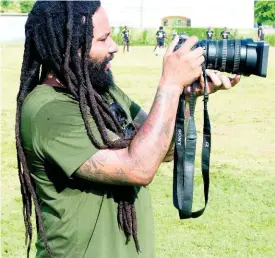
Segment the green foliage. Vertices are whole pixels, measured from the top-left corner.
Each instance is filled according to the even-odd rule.
[[[198,40],[206,39],[206,32],[207,28],[197,28],[187,27],[183,27],[181,28],[177,28],[173,29],[176,30],[178,34],[187,34],[190,36],[194,35],[198,37],[200,39]],[[214,34],[213,39],[221,39],[221,37],[220,35],[223,30],[223,28],[213,28]],[[230,30],[229,29],[230,33],[229,38],[235,38],[235,37],[237,30],[232,30],[234,29]]]
[[[18,1],[2,0],[1,1],[1,5],[0,3],[1,9],[0,13],[29,13],[31,10],[34,4],[35,0]]]
[[[266,35],[265,37],[265,41],[269,42],[270,46],[275,46],[275,34],[270,34],[272,35]]]
[[[156,31],[152,29],[145,29],[133,28],[129,28],[130,32],[130,44],[133,45],[154,45],[155,43],[155,35]],[[113,33],[112,34],[112,38],[115,40],[117,44],[122,45],[123,43],[122,32],[124,28],[125,27],[120,27],[118,28],[114,28],[112,29]]]
[[[124,27],[120,26],[122,27],[113,27],[112,30],[112,37],[115,42],[120,45],[124,44],[123,43],[122,34],[122,30],[123,32]]]
[[[130,43],[132,46],[137,45],[155,45],[156,41],[155,34],[157,29],[146,29],[130,28]],[[167,33],[166,45],[172,40],[172,35],[174,30],[176,30],[178,34],[187,34],[190,36],[195,35],[201,40],[206,38],[206,32],[207,28],[199,28],[184,27],[180,28],[165,28],[165,32]],[[256,40],[257,34],[257,29],[233,29],[229,31],[231,33],[229,38],[233,39],[234,38],[242,39],[247,38],[251,38]],[[121,26],[118,33],[113,33],[112,37],[119,45],[123,45],[122,35],[121,33],[123,29]],[[216,39],[221,39],[220,34],[223,28],[213,28],[214,33],[213,39],[218,40]],[[274,44],[271,36],[267,36],[268,40],[272,46]],[[119,29],[113,28],[113,32]]]
[[[29,13],[31,10],[34,4],[34,1],[20,1],[20,9],[21,13]]]
[[[262,24],[267,24],[272,25],[270,24],[275,24],[275,2],[274,0],[272,1],[257,1],[255,2],[254,11],[254,18],[256,22],[262,22]]]
[[[156,30],[154,29],[147,29],[129,28],[130,32],[130,45],[134,46],[143,45],[151,45],[151,46],[156,44],[156,40],[155,36]],[[205,39],[206,33],[207,28],[199,28],[184,27],[180,28],[165,28],[165,32],[167,33],[166,45],[172,40],[172,35],[174,30],[176,30],[178,34],[188,34],[189,36],[196,35],[200,40]],[[235,38],[240,39],[251,38],[256,40],[257,34],[257,29],[234,29],[230,30],[230,34],[231,33],[229,38],[233,39]],[[123,43],[122,35],[122,31],[125,27],[120,27],[112,30],[117,32],[111,35],[118,45],[122,45]],[[275,46],[275,39],[274,41],[275,34],[265,35],[265,40],[269,42],[271,46]],[[213,40],[221,39],[220,34],[223,28],[213,28],[214,34]],[[118,31],[119,28],[119,33]]]
[[[144,30],[142,29],[130,29],[130,41],[131,45],[144,45],[147,39],[148,38],[144,38]]]
[[[147,44],[148,32],[146,28],[143,32],[142,39],[143,44]]]
[[[1,7],[3,8],[7,8],[11,3],[11,1],[6,0],[2,0],[1,3]]]
[[[0,12],[2,13],[9,12],[10,10],[14,12],[17,12],[12,10],[17,8],[15,8],[16,6],[16,5],[14,1],[5,0],[1,0],[0,5]]]

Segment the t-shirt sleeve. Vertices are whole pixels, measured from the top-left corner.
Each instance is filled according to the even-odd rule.
[[[132,120],[134,120],[136,116],[139,112],[141,109],[141,108],[137,103],[132,100],[131,99],[122,89],[117,86],[115,86],[117,91],[118,91],[121,96],[122,97],[124,102],[126,103],[128,108],[129,108]]]
[[[35,133],[37,140],[37,144],[36,148],[45,160],[50,163],[61,168],[68,177],[69,177],[87,160],[96,153],[99,149],[89,138],[77,103],[64,102],[60,101],[54,101],[44,106],[38,113],[34,122],[37,124]],[[88,116],[88,120],[94,137],[102,146],[103,142],[95,122],[90,114]],[[109,131],[108,134],[111,139],[117,135]]]

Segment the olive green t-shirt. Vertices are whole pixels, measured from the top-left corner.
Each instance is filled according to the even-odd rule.
[[[55,258],[134,258],[151,258],[155,257],[153,220],[151,202],[148,187],[135,187],[137,195],[135,202],[137,221],[138,238],[140,243],[141,253],[137,253],[133,239],[127,244],[123,231],[119,228],[117,220],[117,203],[112,193],[114,186],[91,182],[71,176],[83,163],[99,150],[88,137],[78,104],[65,89],[43,85],[39,85],[28,95],[23,104],[21,122],[21,131],[24,149],[32,177],[34,181],[49,245]],[[118,103],[125,110],[129,123],[134,118],[140,109],[123,91],[116,86],[110,90],[111,94],[105,96],[106,101]],[[43,258],[48,256],[42,237],[38,235],[36,246],[37,250],[36,257]],[[89,121],[94,137],[102,144],[102,139],[93,118],[89,115]],[[114,133],[110,131],[108,136],[112,137]],[[115,186],[119,191],[119,186]]]

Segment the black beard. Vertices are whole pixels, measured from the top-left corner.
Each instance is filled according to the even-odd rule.
[[[107,63],[113,58],[106,58],[100,63],[96,60],[91,60],[89,63],[88,68],[90,80],[93,88],[100,94],[106,93],[109,89],[114,87],[115,83],[114,82],[112,73],[110,69],[106,70],[106,67]]]

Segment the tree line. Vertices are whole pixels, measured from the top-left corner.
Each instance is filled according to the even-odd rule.
[[[29,13],[31,10],[35,2],[34,0],[22,1],[15,1],[5,0],[1,0],[0,5],[1,9],[0,10],[1,13]]]
[[[261,22],[262,24],[271,25],[275,25],[275,2],[274,0],[270,1],[259,0],[254,2],[254,19],[256,23]]]

